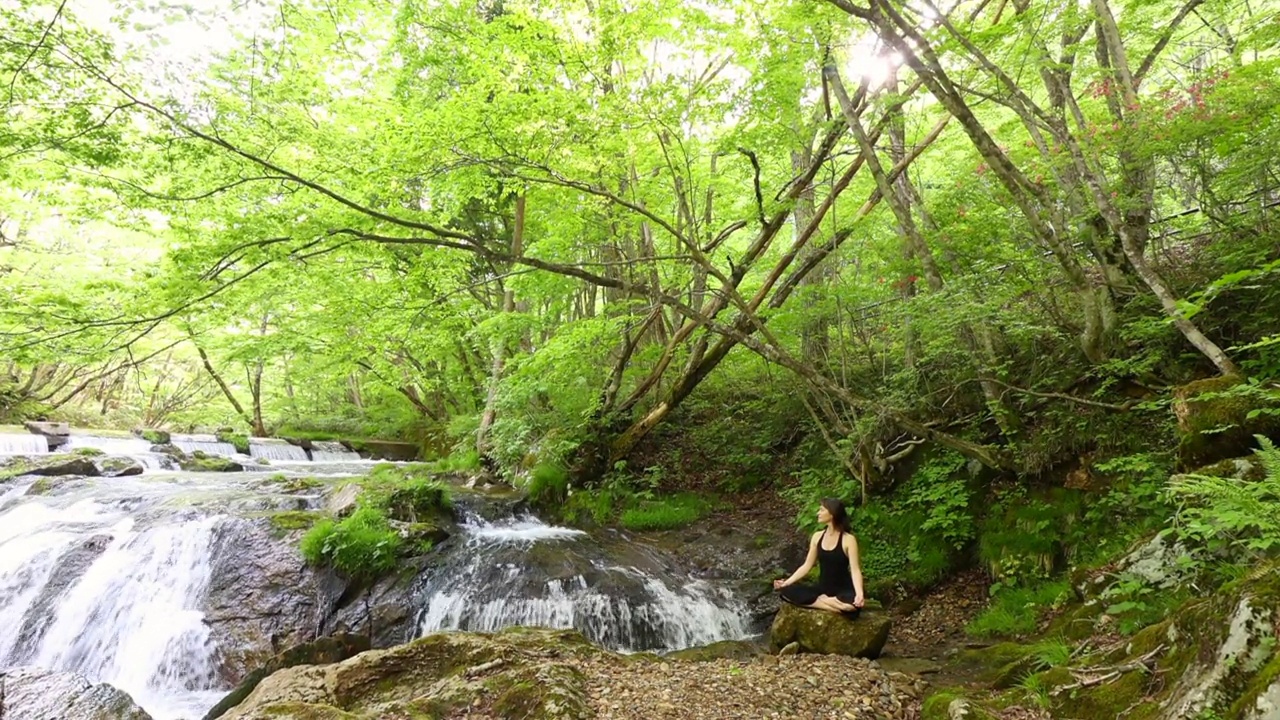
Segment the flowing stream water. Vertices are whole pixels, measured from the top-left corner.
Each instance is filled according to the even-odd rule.
[[[270,475],[342,478],[362,474],[373,464],[341,448],[322,448],[339,462],[305,460],[273,443],[254,444],[286,458],[256,467],[246,456],[236,456],[254,471],[234,473],[191,473],[168,469],[143,441],[76,436],[72,448],[92,447],[137,458],[147,471],[135,477],[69,479],[48,495],[27,495],[34,477],[0,482],[0,669],[28,665],[71,671],[123,689],[157,720],[197,720],[229,689],[217,666],[219,649],[204,609],[213,578],[213,556],[224,537],[218,529],[247,515],[262,518],[262,510],[320,506],[324,492],[283,498]],[[486,513],[460,499],[458,532],[431,555],[432,561],[406,596],[420,634],[449,629],[490,631],[517,624],[579,629],[593,641],[618,651],[665,650],[748,636],[739,604],[722,588],[690,577],[674,558],[615,532],[591,533],[548,525],[534,517],[506,511]],[[40,449],[24,437],[0,435],[0,454],[34,454]],[[198,436],[174,442],[217,453],[219,443]]]

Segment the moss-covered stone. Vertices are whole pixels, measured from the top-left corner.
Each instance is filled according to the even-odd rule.
[[[994,716],[989,710],[975,700],[958,691],[950,690],[943,690],[928,696],[923,702],[921,712],[921,720],[993,720]]]
[[[244,470],[243,465],[225,457],[206,454],[200,451],[196,451],[189,456],[184,456],[177,459],[180,467],[185,471],[192,472],[239,472]]]
[[[80,448],[73,450],[71,454],[81,457],[86,457],[91,458],[100,457],[106,454],[101,449],[85,447],[87,448]]]
[[[370,649],[370,641],[366,636],[339,634],[318,639],[289,649],[267,661],[263,666],[252,671],[227,695],[204,716],[203,720],[216,720],[246,699],[263,679],[282,669],[303,665],[320,665],[340,662]],[[273,705],[262,709],[266,712],[283,705]],[[325,706],[307,706],[323,710]]]
[[[791,642],[799,642],[802,651],[826,654],[835,654],[871,658],[878,657],[887,640],[892,623],[888,614],[880,611],[864,609],[857,619],[851,620],[840,615],[824,611],[801,608],[784,603],[776,615],[770,631],[770,650],[776,653]]]
[[[275,513],[269,516],[270,523],[279,537],[291,532],[310,529],[320,518],[325,517],[324,513],[313,511],[285,511]]]
[[[1214,377],[1196,381],[1175,389],[1173,393],[1173,408],[1177,418],[1180,440],[1178,451],[1181,464],[1184,468],[1213,463],[1221,459],[1247,455],[1254,444],[1254,435],[1280,436],[1280,416],[1270,412],[1249,416],[1256,409],[1280,410],[1280,394],[1255,386],[1248,385],[1240,376]]]
[[[218,442],[231,444],[235,448],[237,452],[246,455],[250,454],[250,440],[247,434],[238,432],[229,428],[222,428],[215,433],[215,437]]]
[[[750,641],[744,641],[727,640],[696,647],[688,648],[669,653],[665,657],[671,660],[691,662],[703,662],[721,659],[748,660],[763,654],[764,649],[760,644]]]
[[[137,436],[154,445],[161,445],[170,443],[171,439],[170,433],[164,431],[152,429],[141,429],[136,431]]]
[[[32,457],[16,456],[0,461],[0,481],[26,475],[50,477],[61,476],[75,476],[94,477],[100,474],[92,458],[82,456],[75,453],[60,453],[51,455]]]

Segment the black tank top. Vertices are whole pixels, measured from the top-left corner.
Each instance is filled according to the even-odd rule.
[[[819,584],[823,590],[834,592],[849,590],[853,589],[853,583],[849,565],[849,559],[843,548],[843,532],[841,532],[835,548],[828,550],[823,547],[824,535],[819,538],[818,554],[819,576]]]

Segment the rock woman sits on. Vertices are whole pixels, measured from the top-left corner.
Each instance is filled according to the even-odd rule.
[[[830,611],[852,618],[857,617],[865,602],[862,575],[856,538],[850,531],[848,515],[841,500],[828,498],[821,501],[817,516],[818,521],[826,526],[811,537],[805,563],[786,580],[774,580],[774,588],[781,591],[782,600],[798,606]],[[817,585],[797,582],[808,574],[816,563],[819,568],[819,579]]]

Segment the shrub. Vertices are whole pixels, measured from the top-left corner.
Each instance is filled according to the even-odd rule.
[[[1027,587],[1006,587],[997,585],[990,606],[970,622],[966,629],[969,634],[981,637],[990,637],[1028,634],[1035,631],[1040,617],[1044,611],[1054,608],[1071,596],[1070,582],[1060,580]]]
[[[671,497],[645,501],[623,512],[620,519],[622,526],[630,530],[639,531],[677,529],[692,524],[708,512],[712,506],[704,499],[694,494],[680,494]]]
[[[1176,533],[1185,539],[1215,549],[1222,546],[1240,549],[1257,556],[1273,553],[1280,548],[1280,450],[1268,438],[1257,436],[1260,448],[1255,452],[1266,473],[1262,480],[1254,481],[1199,475],[1185,475],[1171,477],[1167,490],[1168,497],[1178,504]]]
[[[536,466],[533,470],[527,485],[529,501],[536,507],[549,508],[561,506],[568,498],[569,477],[567,469],[556,463],[544,462]]]
[[[370,579],[389,571],[394,567],[401,540],[380,511],[370,507],[361,507],[348,517],[338,522],[328,519],[320,520],[302,537],[301,550],[305,559],[313,565],[328,565],[352,578]]]

